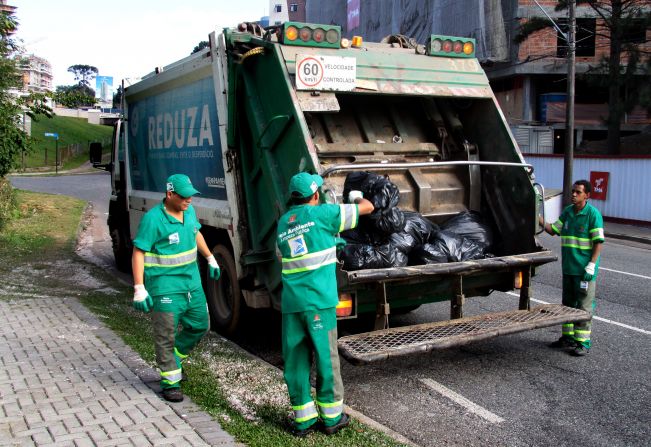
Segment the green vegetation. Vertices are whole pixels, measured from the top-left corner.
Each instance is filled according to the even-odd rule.
[[[18,214],[0,234],[0,274],[13,279],[17,286],[28,284],[34,296],[44,295],[51,296],[77,294],[83,303],[114,331],[150,365],[156,365],[150,317],[131,308],[131,290],[102,269],[88,265],[74,255],[75,238],[84,204],[79,200],[57,195],[39,194],[17,190]],[[206,336],[184,365],[188,380],[182,384],[184,393],[213,417],[240,442],[252,447],[291,446],[328,446],[391,447],[401,445],[382,434],[356,421],[352,422],[350,427],[331,437],[316,432],[303,439],[294,438],[288,431],[289,401],[281,372],[266,363],[257,360],[224,338],[212,333]],[[106,286],[102,288],[80,284],[73,273],[89,269],[95,279]],[[29,277],[15,278],[16,271]],[[12,269],[12,275],[6,275],[5,269]],[[21,267],[21,263],[30,264],[27,268]]]
[[[9,221],[13,218],[17,211],[16,195],[9,181],[4,178],[0,178],[0,231],[2,231]]]
[[[35,150],[26,157],[25,168],[33,168],[47,166],[54,167],[56,158],[55,147],[55,139],[51,137],[45,137],[43,133],[58,133],[59,137],[58,145],[61,152],[67,145],[80,144],[82,149],[82,153],[64,162],[63,169],[68,169],[78,166],[88,160],[88,146],[91,141],[101,141],[107,149],[109,147],[113,129],[109,126],[89,124],[86,119],[55,116],[49,119],[42,119],[32,123],[32,138],[34,142]],[[47,163],[45,163],[46,152],[47,150]]]
[[[72,253],[74,245],[81,214],[85,205],[83,201],[65,196],[33,193],[14,189],[16,206],[10,211],[11,217],[0,232],[0,263],[14,264],[24,261],[38,253],[39,259],[57,258],[63,253]]]

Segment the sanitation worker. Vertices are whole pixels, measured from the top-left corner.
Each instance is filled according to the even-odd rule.
[[[540,223],[550,235],[561,235],[563,283],[562,296],[562,305],[584,310],[592,314],[595,303],[596,280],[602,247],[604,240],[603,218],[599,211],[593,206],[588,203],[592,187],[590,182],[586,180],[579,180],[572,185],[572,204],[564,209],[556,222],[552,224],[545,223],[540,216]],[[581,356],[588,354],[591,347],[591,320],[587,322],[563,324],[561,337],[550,345],[551,347],[569,349],[572,355]]]
[[[337,345],[337,334],[336,307],[339,302],[335,272],[336,260],[336,236],[339,232],[356,227],[360,215],[370,214],[374,209],[371,202],[363,198],[361,191],[350,191],[348,204],[319,204],[319,188],[324,180],[318,175],[303,172],[292,176],[289,186],[291,206],[278,222],[277,246],[282,257],[282,345],[284,361],[284,373],[294,414],[293,434],[300,437],[305,436],[315,429],[320,417],[320,428],[328,435],[334,434],[349,424],[349,416],[343,412],[343,389]],[[316,370],[316,406],[311,394],[310,375],[313,354],[315,358]]]
[[[152,320],[157,364],[160,370],[162,395],[167,401],[178,402],[183,400],[180,384],[182,377],[182,363],[210,327],[206,300],[197,263],[197,249],[207,260],[210,279],[217,280],[220,275],[220,269],[199,230],[201,226],[191,205],[192,197],[200,193],[193,186],[188,176],[181,174],[174,174],[167,179],[166,194],[163,201],[144,215],[133,243],[132,267],[134,282],[133,307],[144,312],[153,311]]]

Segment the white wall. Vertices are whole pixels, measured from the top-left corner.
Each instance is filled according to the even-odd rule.
[[[590,171],[609,172],[608,188],[606,200],[591,200],[590,203],[598,208],[604,217],[610,217],[651,222],[651,157],[624,158],[588,157],[574,158],[573,167],[573,181],[581,179],[590,180]],[[544,156],[525,154],[525,160],[534,166],[534,172],[537,182],[541,183],[545,188],[557,188],[562,189],[563,181],[563,164],[564,160],[562,155]]]

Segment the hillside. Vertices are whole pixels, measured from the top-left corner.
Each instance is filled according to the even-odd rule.
[[[32,138],[34,142],[34,151],[26,156],[25,167],[30,168],[54,167],[56,158],[55,149],[55,139],[51,137],[45,137],[43,133],[57,133],[59,137],[58,146],[61,154],[72,152],[66,148],[72,145],[78,145],[77,154],[69,160],[64,156],[64,168],[68,169],[79,165],[88,159],[88,147],[90,142],[101,141],[106,148],[110,144],[113,128],[108,126],[89,124],[86,119],[55,116],[49,119],[42,117],[32,123]],[[47,156],[47,164],[45,161]]]

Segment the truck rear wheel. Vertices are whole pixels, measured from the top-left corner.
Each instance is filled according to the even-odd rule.
[[[232,335],[237,329],[240,322],[242,310],[242,297],[237,276],[234,259],[228,248],[222,245],[216,245],[213,250],[213,254],[221,269],[221,275],[219,281],[214,281],[207,277],[206,296],[212,325],[219,332],[226,335]]]
[[[121,226],[117,228],[113,228],[110,232],[112,243],[112,247],[117,268],[119,271],[127,273],[131,272],[131,265],[132,245],[130,239],[129,232]]]

